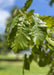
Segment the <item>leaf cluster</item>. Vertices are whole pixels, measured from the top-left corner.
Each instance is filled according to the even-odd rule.
[[[18,9],[17,7],[17,11],[12,12],[16,14],[12,15],[11,20],[10,22],[10,19],[7,25],[6,30],[8,33],[8,42],[10,46],[13,50],[15,53],[19,50],[24,49],[30,48],[31,46],[32,50],[31,56],[30,54],[28,59],[26,54],[25,56],[24,65],[25,70],[26,69],[29,69],[30,67],[30,63],[33,61],[31,60],[35,60],[39,65],[39,66],[43,67],[51,63],[53,61],[52,57],[53,59],[52,55],[53,57],[54,40],[53,43],[51,39],[50,41],[51,35],[49,32],[46,31],[49,29],[52,31],[54,31],[52,29],[54,25],[54,19],[53,21],[54,17],[46,16],[40,17],[39,14],[34,14],[33,11],[35,10],[31,10],[27,12],[27,10],[30,6],[32,4],[32,0],[27,0],[24,7],[22,9]],[[48,47],[50,49],[48,52]],[[45,40],[45,44],[44,42]],[[20,13],[17,13],[18,12]]]

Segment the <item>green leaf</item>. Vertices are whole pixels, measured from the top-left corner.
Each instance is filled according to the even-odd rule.
[[[10,34],[13,28],[14,28],[17,23],[18,19],[17,15],[15,18],[13,18],[12,22],[9,28],[9,32]]]
[[[38,17],[43,20],[45,22],[46,22],[47,27],[50,28],[54,26],[54,17],[48,16],[43,15],[43,16]]]
[[[33,15],[34,10],[30,10],[26,15],[28,16],[26,17],[29,17]]]
[[[25,29],[27,28],[23,27],[22,23],[21,26],[18,26],[17,29],[16,35],[13,42],[12,43],[11,48],[16,52],[21,49],[23,49],[27,48],[30,40],[30,37],[27,31],[29,31]],[[13,36],[12,35],[12,37],[13,37]]]
[[[31,30],[31,34],[33,38],[34,43],[37,45],[39,45],[45,40],[46,36],[46,27],[44,27],[44,24],[46,24],[39,19],[37,18],[39,17],[33,16],[34,22],[35,20],[35,25],[33,26]],[[41,27],[41,25],[42,25],[42,26]]]
[[[54,41],[52,40],[50,40],[52,39],[47,36],[46,39],[53,47],[54,45]]]
[[[27,0],[25,4],[24,8],[25,12],[31,5],[33,1],[34,0]]]
[[[11,45],[15,38],[17,30],[17,26],[15,26],[12,30],[10,34],[8,36],[8,43],[11,47]]]

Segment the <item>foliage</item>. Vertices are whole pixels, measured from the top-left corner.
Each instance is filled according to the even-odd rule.
[[[34,14],[31,16],[31,18],[27,18],[26,16],[23,15],[23,16],[21,16],[18,18],[18,16],[13,19],[12,21],[12,23],[9,29],[9,36],[8,39],[9,39],[9,43],[11,45],[11,48],[13,48],[14,51],[17,52],[19,49],[24,49],[28,47],[29,43],[31,41],[31,39],[34,40],[32,42],[38,45],[45,40],[44,40],[46,36],[46,28],[43,28],[44,26],[43,25],[45,25],[45,23],[42,22],[40,19],[38,19],[37,15],[35,15]],[[31,22],[31,25],[30,25],[30,22]],[[32,24],[32,22],[34,23]],[[19,21],[17,22],[17,21]],[[43,32],[43,31],[45,31]],[[39,38],[39,37],[41,37]],[[19,41],[19,40],[21,40]],[[17,18],[17,19],[16,18]],[[32,19],[31,19],[32,18]],[[36,18],[36,19],[35,18]],[[36,20],[37,19],[37,20]],[[33,38],[33,39],[32,38]],[[40,42],[40,43],[39,43]],[[32,45],[32,44],[31,45]]]
[[[7,24],[6,32],[7,31],[9,35],[8,36],[8,42],[11,47],[15,53],[19,50],[24,49],[30,48],[31,46],[32,50],[31,55],[30,54],[28,58],[27,55],[25,55],[24,66],[25,69],[29,69],[30,65],[32,61],[33,60],[38,63],[40,67],[43,67],[47,65],[52,64],[54,58],[53,57],[54,49],[53,51],[54,47],[54,41],[51,40],[54,40],[52,36],[52,34],[54,30],[53,31],[54,22],[53,24],[54,20],[53,22],[54,17],[46,16],[40,17],[39,14],[35,14],[34,15],[33,10],[31,10],[27,12],[27,10],[30,6],[32,2],[32,0],[27,0],[24,7],[20,9],[17,9],[19,13],[18,14],[15,15],[17,16],[12,17],[12,20],[8,22],[10,23]],[[12,12],[14,13],[16,11]],[[49,32],[52,31],[52,33]],[[28,7],[27,5],[28,3]],[[17,10],[16,12],[17,14]]]
[[[46,25],[48,26],[48,28],[54,27],[54,17],[48,16],[42,15],[44,16],[40,16],[40,20],[41,18],[45,23],[46,21]]]
[[[45,16],[45,15],[41,16],[39,18],[42,19],[44,22],[46,22],[46,25],[47,25],[47,34],[48,34],[48,36],[46,39],[52,46],[54,46],[54,37],[53,36],[54,34],[53,33],[54,33],[54,17],[51,17],[51,16]],[[48,38],[48,37],[50,37]]]
[[[53,35],[54,31],[54,17],[48,16],[43,15],[45,16],[40,16],[40,20],[41,18],[45,23],[46,21],[47,27],[47,31],[48,37],[47,35],[46,39],[48,42],[48,46],[51,51],[49,52],[53,53],[49,55],[52,57],[53,61],[51,63],[51,67],[49,72],[48,75],[54,75],[54,33]]]

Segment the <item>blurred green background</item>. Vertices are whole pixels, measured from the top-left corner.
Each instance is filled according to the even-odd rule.
[[[22,75],[23,71],[23,54],[18,54],[16,59],[16,55],[14,54],[9,54],[11,53],[8,54],[4,56],[5,55],[0,55],[0,75]],[[25,75],[46,75],[46,74],[49,70],[49,66],[47,66],[43,68],[39,67],[38,64],[37,65],[34,61],[31,63],[31,68],[30,66],[31,69],[29,71],[25,70],[24,69]],[[1,62],[1,60],[2,60],[2,61]]]

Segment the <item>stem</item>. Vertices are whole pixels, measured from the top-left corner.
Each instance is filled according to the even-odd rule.
[[[23,75],[24,75],[24,59],[23,61]],[[25,55],[24,54],[24,56],[25,56]]]
[[[24,63],[23,65],[23,75],[24,75]]]

